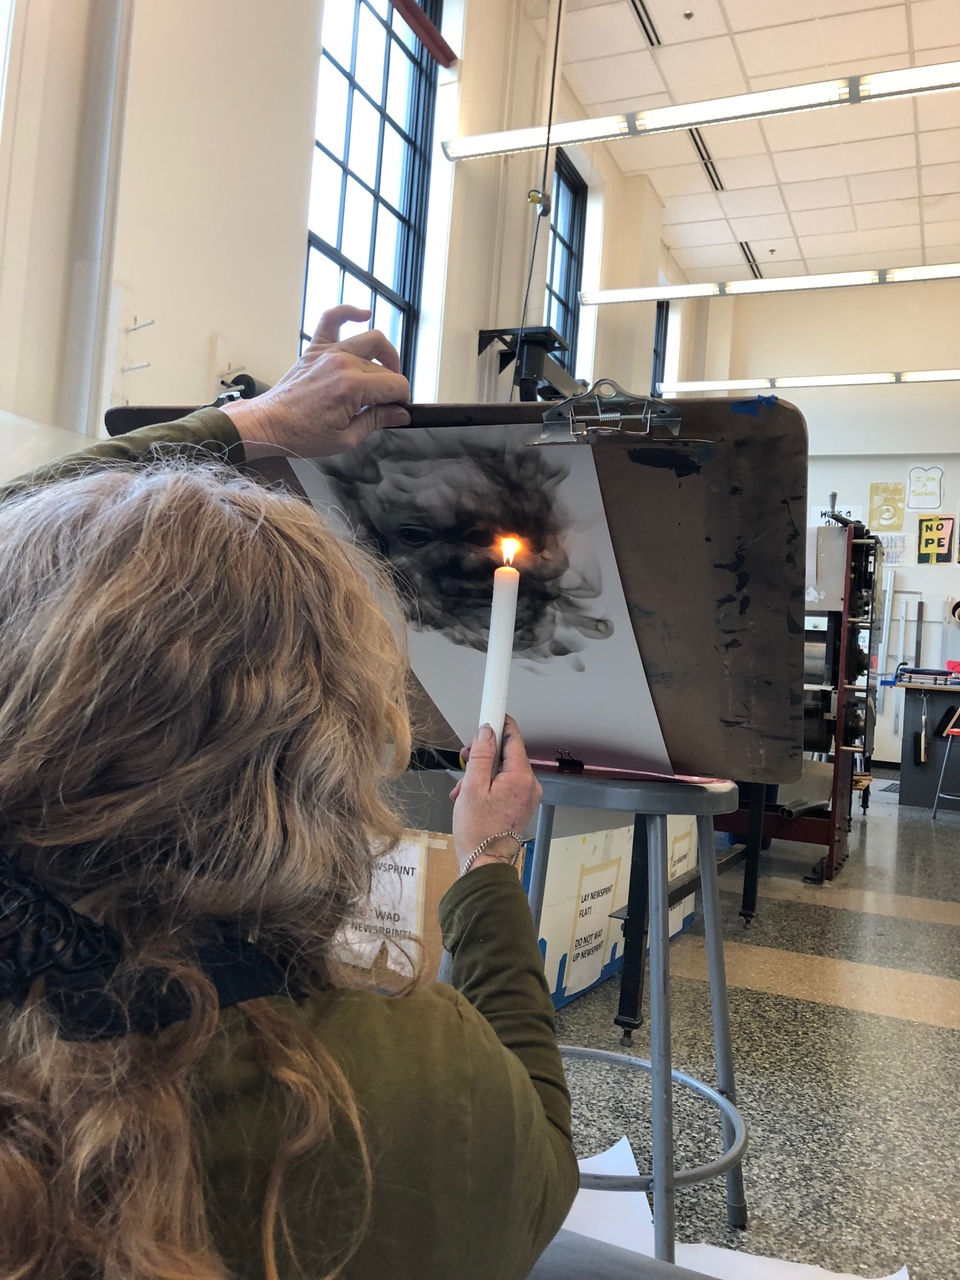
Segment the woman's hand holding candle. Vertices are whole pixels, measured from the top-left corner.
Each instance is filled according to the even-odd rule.
[[[506,716],[502,744],[502,763],[498,773],[496,769],[500,754],[495,734],[489,725],[482,726],[469,748],[465,748],[463,754],[467,761],[465,774],[450,794],[454,802],[453,831],[456,852],[461,868],[474,850],[487,838],[505,831],[523,831],[530,821],[540,801],[542,790],[532,771],[516,721]],[[474,867],[500,859],[494,855],[512,855],[516,850],[516,843],[507,837],[500,848],[496,841],[473,863]]]

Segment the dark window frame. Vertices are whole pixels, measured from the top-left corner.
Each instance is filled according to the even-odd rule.
[[[579,294],[582,281],[588,185],[563,151],[559,148],[556,154],[551,208],[546,290],[548,321],[562,336],[570,349],[555,354],[555,358],[570,375],[574,373],[580,313]],[[560,234],[556,221],[560,205],[559,196],[561,186],[566,190],[572,205],[570,236]],[[553,285],[556,253],[561,246],[567,251],[558,290]]]
[[[652,372],[651,379],[651,395],[657,399],[661,394],[660,388],[665,376],[666,356],[668,333],[670,300],[657,300],[654,332]]]
[[[413,50],[392,29],[394,6],[389,4],[385,18],[370,0],[356,0],[350,63],[348,68],[324,48],[322,54],[347,81],[349,93],[346,116],[344,155],[341,159],[322,139],[315,138],[315,148],[341,171],[340,201],[337,216],[337,245],[309,229],[301,317],[301,343],[308,341],[312,335],[304,329],[311,256],[314,250],[394,307],[402,314],[401,367],[408,377],[413,376],[421,302],[438,64],[418,39]],[[367,10],[387,32],[381,104],[376,102],[355,77],[361,10]],[[349,166],[349,143],[354,103],[358,93],[380,117],[374,187]],[[366,265],[353,260],[341,250],[347,192],[347,174],[373,199],[373,219]],[[399,207],[380,193],[386,125],[396,129],[408,150]],[[378,219],[382,208],[394,216],[400,224],[396,280],[392,283],[377,278],[374,268]],[[388,110],[387,87],[394,43],[411,61],[411,83],[407,119],[399,122]],[[442,18],[442,0],[420,0],[421,7],[438,28]]]

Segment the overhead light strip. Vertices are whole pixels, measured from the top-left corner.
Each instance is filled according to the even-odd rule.
[[[660,384],[660,395],[675,395],[680,393],[734,391],[775,391],[781,389],[857,386],[960,381],[960,369],[939,370],[790,376],[786,377],[691,381]]]
[[[441,144],[448,159],[455,160],[513,154],[549,146],[565,146],[681,130],[831,107],[960,88],[960,61],[850,77],[592,119],[555,123],[549,135],[545,125],[449,140]]]
[[[593,306],[639,302],[681,300],[689,298],[792,292],[829,288],[856,287],[870,285],[960,278],[960,262],[928,266],[893,268],[771,278],[600,290],[584,290],[579,295],[580,305]]]

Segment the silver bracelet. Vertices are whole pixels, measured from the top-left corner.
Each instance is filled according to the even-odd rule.
[[[516,866],[520,853],[526,843],[522,834],[512,831],[505,831],[488,837],[480,843],[467,859],[461,871],[461,876],[465,875],[470,871],[478,857],[483,854],[489,845],[502,838],[509,837],[517,843],[517,850],[512,856],[488,855],[513,867]]]

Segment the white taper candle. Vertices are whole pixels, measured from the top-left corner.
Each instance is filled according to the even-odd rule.
[[[495,571],[486,663],[480,713],[480,725],[489,724],[495,732],[499,751],[502,737],[515,632],[515,626],[520,575],[517,569],[506,564]]]

